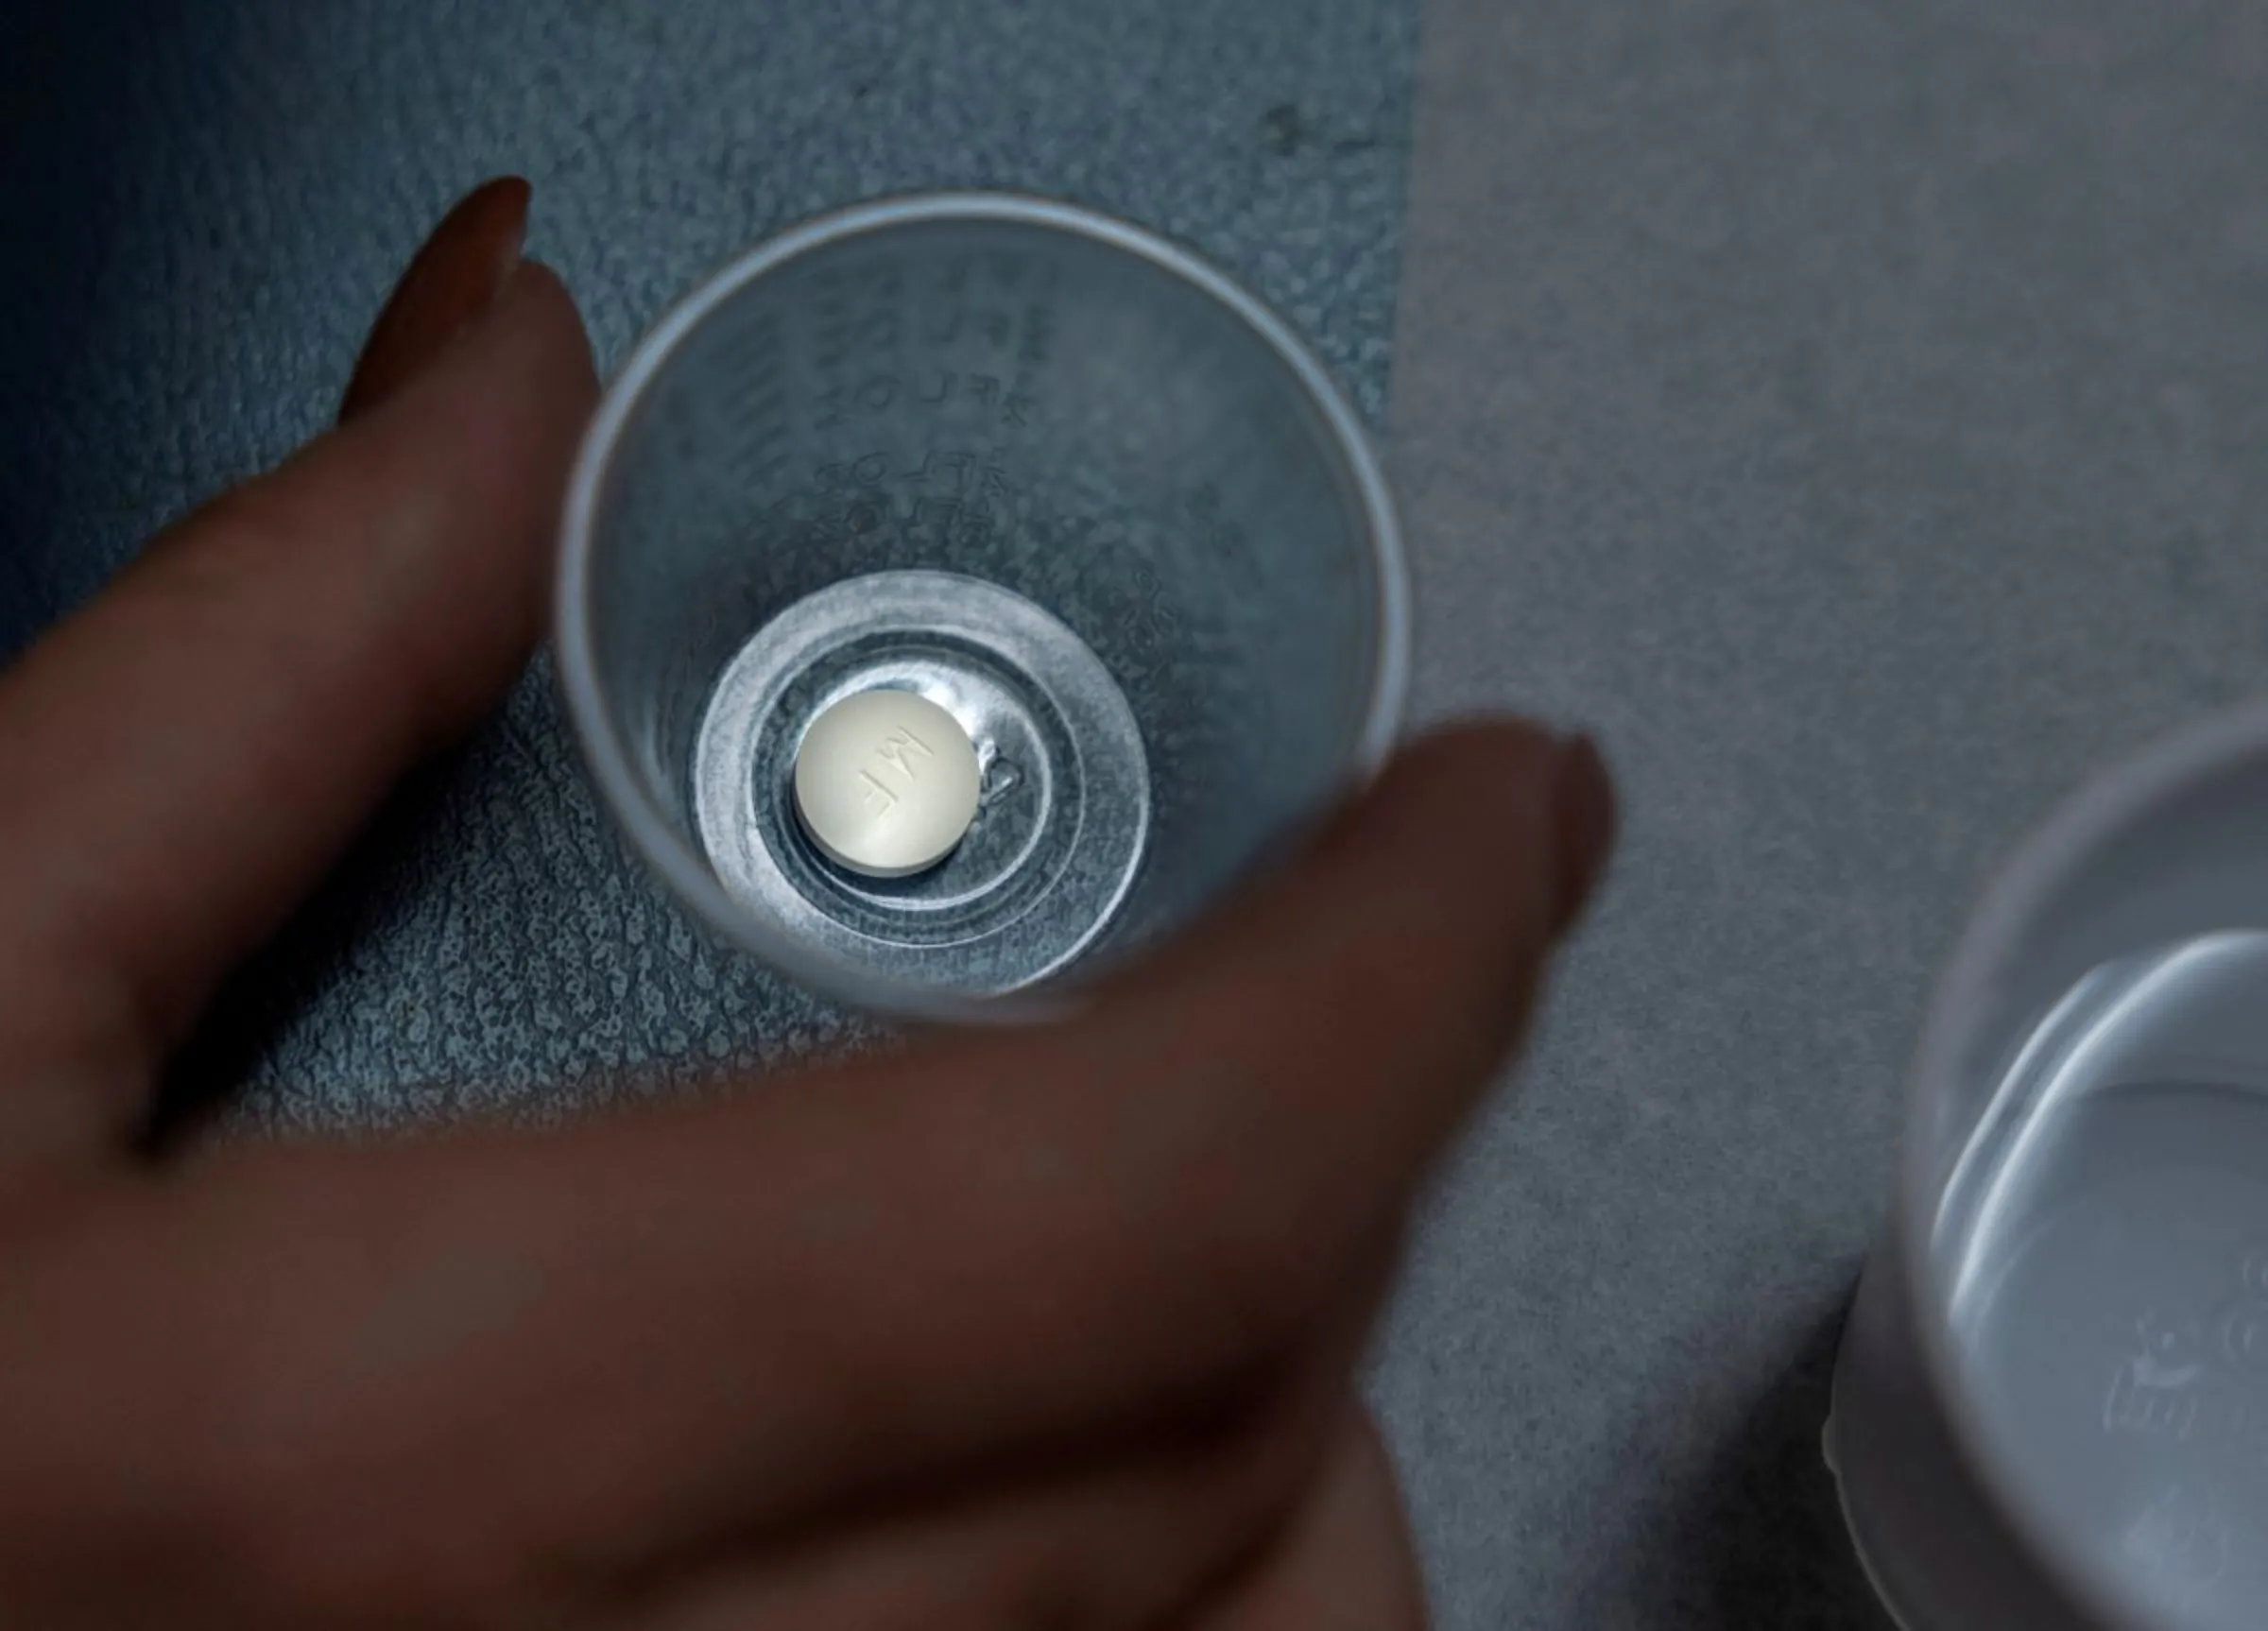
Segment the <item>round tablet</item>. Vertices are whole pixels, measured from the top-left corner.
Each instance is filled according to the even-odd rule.
[[[823,711],[809,726],[797,751],[794,775],[795,802],[806,833],[827,856],[850,871],[881,879],[922,872],[946,858],[965,835],[977,811],[981,778],[978,756],[967,732],[947,710],[912,691],[876,690],[849,695]]]

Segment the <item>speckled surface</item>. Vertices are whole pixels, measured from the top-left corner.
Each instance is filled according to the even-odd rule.
[[[1183,237],[1255,283],[1313,337],[1374,415],[1383,407],[1416,13],[1401,0],[1271,6],[867,0],[831,7],[650,0],[493,6],[426,0],[258,0],[170,9],[85,0],[13,9],[0,28],[12,136],[3,156],[12,218],[43,251],[0,263],[0,354],[19,387],[0,403],[0,625],[9,644],[94,587],[156,524],[285,451],[325,421],[369,318],[426,225],[468,183],[511,168],[536,183],[530,250],[557,265],[583,305],[604,365],[700,273],[763,232],[819,208],[881,192],[943,184],[1025,186],[1102,206]],[[698,940],[621,858],[599,825],[541,674],[457,763],[424,779],[293,938],[243,986],[191,1073],[249,1080],[243,1112],[278,1125],[327,1125],[580,1103],[660,1060],[784,1056],[843,1037],[843,1020]]]
[[[1395,367],[1394,449],[1417,566],[1422,707],[1513,702],[1596,729],[1625,786],[1628,841],[1596,923],[1564,967],[1531,1068],[1478,1126],[1417,1253],[1377,1382],[1450,1631],[1652,1627],[1741,1631],[1880,1625],[1847,1554],[1817,1447],[1836,1322],[1886,1198],[1900,1078],[1930,984],[1988,867],[2089,768],[2169,726],[2268,685],[2268,16],[2246,0],[1913,0],[1888,7],[1846,0],[1432,0],[1427,15]]]

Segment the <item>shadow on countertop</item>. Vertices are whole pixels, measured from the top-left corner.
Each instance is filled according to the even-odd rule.
[[[1698,1631],[1895,1631],[1853,1553],[1820,1446],[1844,1312],[1841,1304],[1820,1313],[1770,1387],[1753,1401],[1696,1485],[1673,1491],[1653,1521],[1632,1572],[1653,1585],[1640,1595],[1654,1605],[1643,1623]]]

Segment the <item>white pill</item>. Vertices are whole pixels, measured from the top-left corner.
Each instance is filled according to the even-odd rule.
[[[850,871],[883,879],[922,872],[946,858],[966,834],[978,808],[981,776],[976,747],[950,712],[922,696],[903,690],[878,690],[853,694],[830,706],[811,723],[798,750],[794,777],[796,804],[807,833],[826,855]]]

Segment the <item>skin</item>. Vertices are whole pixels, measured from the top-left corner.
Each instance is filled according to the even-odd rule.
[[[375,327],[334,433],[163,535],[114,585],[0,678],[0,1622],[59,1627],[527,1626],[967,1631],[1402,1631],[1424,1614],[1392,1473],[1350,1382],[1414,1197],[1526,1022],[1552,948],[1575,919],[1611,848],[1614,801],[1595,749],[1512,721],[1468,725],[1420,741],[1288,872],[1245,894],[1061,1026],[919,1040],[891,1055],[766,1080],[761,1090],[535,1132],[481,1127],[373,1145],[299,1143],[150,1158],[136,1143],[159,1073],[230,967],[278,928],[403,771],[490,708],[539,637],[558,493],[596,388],[581,324],[557,278],[519,256],[528,189],[507,180],[473,193],[435,232]]]

